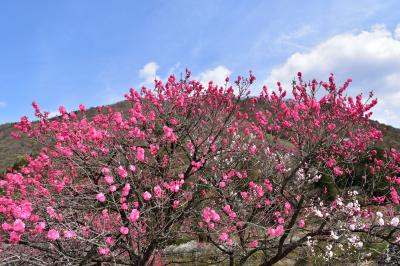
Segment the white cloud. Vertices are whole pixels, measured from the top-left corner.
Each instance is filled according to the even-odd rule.
[[[49,111],[48,118],[52,118],[56,117],[60,115],[59,111],[51,111],[50,113]]]
[[[157,74],[158,68],[159,70],[159,65],[155,62],[150,62],[145,65],[139,71],[139,76],[142,81],[140,85],[143,86],[150,86],[154,85],[154,79],[166,81],[169,75],[174,74],[178,79],[180,74],[184,73],[183,69],[180,63],[177,63],[171,67],[168,71],[168,75],[161,79]],[[223,85],[225,82],[225,78],[231,74],[231,71],[225,66],[220,65],[212,69],[208,69],[201,72],[197,75],[192,76],[192,78],[198,80],[207,85],[209,81],[213,81],[214,84]]]
[[[165,82],[171,74],[175,75],[178,78],[180,78],[180,75],[185,73],[183,69],[184,69],[179,62],[172,66],[168,71],[166,77],[160,78],[157,74],[158,68],[159,70],[159,65],[155,62],[150,62],[145,65],[139,71],[139,76],[142,81],[139,86],[146,86],[150,88],[154,85],[154,79],[161,80]],[[231,71],[226,67],[222,65],[220,65],[212,69],[207,69],[203,71],[196,75],[192,75],[192,78],[201,82],[206,86],[211,80],[215,84],[220,85],[224,85],[226,77],[230,75]]]
[[[0,102],[0,108],[2,108],[6,107],[7,104],[5,103],[7,102],[1,101]]]
[[[397,24],[397,25],[394,32],[394,37],[396,40],[400,40],[400,24]]]
[[[155,79],[159,80],[160,79],[158,75],[157,77],[157,70],[159,69],[159,65],[155,62],[149,62],[141,69],[139,71],[139,77],[143,80],[140,86],[150,86],[154,85],[154,81]]]
[[[195,78],[207,85],[209,81],[214,81],[212,82],[219,85],[223,85],[225,82],[226,77],[230,75],[231,71],[227,68],[225,66],[219,65],[221,66],[218,66],[213,69],[206,70],[202,72],[197,76]]]
[[[349,93],[354,95],[361,92],[366,96],[370,90],[373,90],[378,99],[378,105],[375,109],[373,118],[385,123],[400,127],[400,26],[398,25],[394,33],[388,31],[384,25],[376,25],[369,31],[363,31],[357,34],[351,33],[345,33],[334,36],[310,49],[308,52],[297,52],[290,56],[284,64],[273,69],[269,74],[266,81],[267,86],[275,86],[276,81],[280,81],[287,86],[296,75],[298,71],[302,72],[305,79],[310,80],[314,78],[326,80],[330,73],[334,73],[338,82],[342,82],[349,77],[352,77],[353,81],[350,88]]]

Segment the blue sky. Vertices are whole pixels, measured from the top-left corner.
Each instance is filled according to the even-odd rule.
[[[336,73],[339,81],[352,76],[354,83],[350,94],[374,90],[382,103],[377,109],[375,119],[400,127],[400,62],[400,1],[273,1],[166,1],[104,1],[98,0],[32,1],[0,1],[0,123],[15,121],[24,114],[32,117],[31,101],[36,100],[43,110],[54,112],[62,104],[70,110],[76,109],[80,103],[90,106],[112,103],[123,98],[123,94],[131,87],[137,88],[141,85],[147,85],[156,76],[164,79],[170,73],[178,74],[188,66],[197,78],[204,80],[211,79],[217,80],[227,74],[235,75],[244,74],[251,68],[259,80],[252,93],[256,94],[263,82],[272,87],[277,79],[287,84],[299,71],[304,72],[306,79],[327,78],[330,72]]]

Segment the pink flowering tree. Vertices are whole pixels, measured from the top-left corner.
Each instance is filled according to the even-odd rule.
[[[323,259],[332,260],[334,252],[363,250],[370,242],[382,240],[396,245],[399,236],[398,197],[400,154],[395,150],[388,151],[382,160],[375,158],[376,152],[370,147],[382,139],[381,132],[370,123],[371,109],[377,102],[370,97],[364,102],[360,95],[353,99],[345,94],[349,81],[337,88],[332,75],[329,82],[302,82],[301,73],[293,85],[291,97],[278,83],[278,90],[270,92],[264,87],[259,97],[247,98],[248,90],[255,78],[252,74],[247,78],[239,77],[231,87],[228,79],[223,87],[211,83],[205,85],[191,79],[188,70],[185,79],[177,81],[172,75],[165,84],[156,80],[154,90],[131,91],[125,96],[130,107],[125,113],[101,106],[91,118],[83,105],[78,112],[68,112],[60,106],[60,116],[52,120],[34,103],[35,114],[39,121],[33,123],[24,116],[15,127],[20,131],[13,136],[26,135],[39,143],[42,148],[39,154],[27,158],[27,164],[16,171],[8,173],[0,179],[0,258],[9,263],[16,261],[43,264],[81,265],[105,262],[130,265],[151,265],[159,262],[158,253],[184,235],[195,238],[202,236],[229,259],[230,265],[241,265],[257,254],[262,254],[262,265],[272,265],[299,248],[311,253],[323,249]],[[336,189],[333,200],[326,197],[328,188],[320,180],[326,180]],[[365,173],[361,178],[354,168],[361,161],[367,161]],[[374,193],[374,182],[385,182],[384,192]]]
[[[333,75],[329,78],[329,82],[303,82],[300,72],[297,81],[293,83],[292,92],[290,98],[279,82],[277,90],[270,92],[265,86],[260,96],[249,100],[249,111],[253,118],[249,127],[239,133],[241,141],[250,135],[250,141],[243,141],[234,148],[243,151],[227,161],[220,161],[220,167],[225,167],[226,171],[223,175],[210,175],[205,193],[206,204],[199,218],[200,231],[206,233],[211,243],[230,258],[230,265],[242,265],[256,253],[261,253],[263,258],[262,265],[273,265],[297,249],[327,261],[341,260],[347,256],[334,256],[334,254],[349,254],[364,259],[362,251],[370,243],[383,241],[397,245],[400,239],[398,201],[400,154],[393,149],[382,161],[373,157],[377,152],[370,147],[382,139],[382,134],[370,123],[371,109],[377,102],[370,97],[363,101],[361,95],[354,99],[345,94],[351,79],[340,87],[336,86]],[[373,185],[384,180],[386,184],[383,196],[375,196]],[[370,175],[357,176],[354,167],[361,161],[367,161],[364,171]],[[335,190],[334,200],[327,198],[327,186],[320,184],[324,178]],[[363,181],[356,185],[354,181],[359,179]]]
[[[239,78],[236,84],[237,96],[228,82],[223,88],[210,83],[206,86],[197,81],[191,80],[188,70],[185,79],[178,81],[172,75],[166,83],[156,81],[154,90],[142,89],[140,93],[132,89],[125,97],[132,107],[123,114],[108,107],[99,107],[96,115],[89,119],[83,105],[78,112],[69,112],[63,107],[59,108],[60,116],[50,120],[46,112],[41,112],[37,104],[33,103],[38,122],[32,123],[24,116],[16,126],[20,133],[37,141],[43,147],[37,156],[27,158],[28,163],[17,171],[6,174],[1,180],[0,211],[2,225],[0,231],[1,251],[0,256],[3,261],[35,261],[39,263],[80,265],[96,262],[110,262],[131,265],[149,265],[155,262],[157,251],[173,243],[184,233],[189,234],[190,225],[196,215],[195,211],[204,199],[200,197],[208,174],[222,175],[225,171],[219,161],[232,157],[239,157],[240,150],[235,150],[233,134],[245,124],[248,115],[238,116],[241,108],[239,103],[254,77],[247,79]]]

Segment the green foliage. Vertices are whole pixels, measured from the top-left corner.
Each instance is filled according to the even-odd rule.
[[[28,161],[25,156],[19,155],[16,159],[12,166],[12,169],[17,170],[21,168],[21,167],[26,165],[28,162]]]
[[[334,181],[331,177],[326,175],[322,175],[321,179],[316,184],[316,186],[324,191],[323,196],[323,198],[329,201],[333,201],[338,193],[338,190]]]

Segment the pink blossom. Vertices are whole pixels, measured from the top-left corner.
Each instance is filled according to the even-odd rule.
[[[152,195],[147,191],[146,190],[143,194],[143,197],[145,201],[147,201],[151,199]]]
[[[285,215],[289,215],[290,212],[292,208],[290,203],[289,202],[285,202],[284,209],[284,211]]]
[[[327,124],[329,125],[327,126],[329,130],[334,130],[336,127],[336,125],[332,123],[329,123],[331,124]]]
[[[46,223],[44,222],[39,222],[35,227],[35,231],[37,232],[41,232],[45,229],[46,225]]]
[[[133,209],[130,214],[128,218],[131,222],[136,222],[139,218],[140,217],[140,213],[137,209]]]
[[[343,176],[343,171],[338,167],[334,167],[333,172],[334,170],[335,175],[341,176],[342,174]]]
[[[104,193],[99,193],[96,195],[96,199],[100,202],[105,202],[106,201],[106,197],[105,197]]]
[[[292,208],[290,203],[286,201],[284,207],[285,209],[290,211],[291,209]]]
[[[258,241],[256,240],[250,242],[249,241],[248,246],[254,248],[258,246]]]
[[[105,182],[108,184],[112,184],[114,181],[113,177],[112,176],[108,176],[108,175],[104,177]]]
[[[20,219],[16,219],[13,225],[13,230],[17,232],[20,232],[21,233],[25,231],[25,223],[21,221],[23,220]]]
[[[305,224],[305,221],[302,219],[298,221],[298,227],[300,228],[304,228]]]
[[[26,202],[18,206],[14,207],[14,208],[12,211],[13,214],[15,218],[26,219],[27,219],[31,216],[32,208],[32,203]]]
[[[278,235],[278,236],[282,234],[284,230],[282,225],[278,225],[276,228],[275,233],[276,231],[276,235]]]
[[[18,243],[20,241],[21,237],[17,232],[13,231],[10,234],[10,240],[9,238],[10,243]]]
[[[114,243],[114,241],[112,237],[106,237],[106,240],[105,241],[107,245],[112,246]]]
[[[336,160],[332,158],[330,159],[326,162],[328,167],[330,167],[330,168],[334,166],[335,164],[336,166]]]
[[[2,225],[2,229],[5,231],[9,231],[13,230],[13,226],[11,224],[4,222]]]
[[[154,156],[156,155],[159,149],[159,145],[151,144],[150,147],[150,153]]]
[[[282,127],[285,128],[290,128],[292,125],[293,124],[289,121],[286,120],[282,122]]]
[[[109,248],[99,248],[98,251],[99,254],[104,255],[108,255],[110,252]]]
[[[156,198],[160,198],[162,193],[162,190],[160,186],[158,185],[153,188],[154,194]]]
[[[231,206],[227,204],[226,204],[223,209],[224,209],[224,211],[228,214],[232,211],[231,208]]]
[[[123,188],[122,191],[122,195],[124,196],[128,196],[130,191],[131,187],[129,183],[126,183]]]
[[[64,237],[68,239],[70,238],[74,238],[76,237],[76,233],[73,231],[69,230],[65,230],[64,233]]]
[[[397,205],[398,203],[399,205],[399,197],[397,192],[395,188],[393,187],[391,187],[390,190],[391,198],[393,203]]]
[[[143,161],[145,160],[144,153],[144,149],[140,147],[138,147],[137,150],[137,160],[139,161]]]
[[[282,225],[278,225],[275,229],[271,227],[267,229],[267,232],[270,237],[275,237],[281,235],[283,232],[283,227]]]
[[[117,189],[118,188],[114,185],[111,185],[109,188],[110,192],[115,192]]]
[[[276,235],[275,229],[271,227],[267,229],[267,234],[271,237],[275,237]]]
[[[102,174],[104,175],[108,175],[110,173],[110,169],[106,167],[103,167],[101,170]]]
[[[46,211],[50,217],[51,218],[53,218],[55,215],[55,211],[52,207],[48,207],[47,206]]]
[[[170,128],[167,126],[163,126],[163,130],[166,137],[169,138],[173,133],[173,132],[172,128]]]
[[[117,171],[118,175],[122,177],[122,178],[126,178],[128,175],[128,173],[123,166],[119,166],[117,169]]]
[[[30,221],[33,222],[37,222],[39,220],[39,216],[35,214],[36,215],[31,215],[30,217]]]
[[[58,231],[54,229],[51,229],[48,231],[47,238],[54,241],[59,239],[60,237],[59,233]]]
[[[163,130],[165,135],[165,139],[166,138],[171,142],[176,142],[177,140],[177,139],[173,132],[173,129],[168,127],[169,126],[163,126]]]
[[[220,217],[216,212],[216,211],[208,207],[207,206],[204,210],[203,208],[202,216],[204,221],[208,223],[212,222],[210,221],[218,222],[220,221]]]
[[[250,154],[254,154],[252,155],[256,154],[257,150],[256,146],[255,145],[251,145],[249,149]]]
[[[255,188],[256,193],[258,197],[263,197],[264,195],[263,187],[259,185],[256,185]]]
[[[129,230],[127,227],[123,226],[119,228],[121,229],[120,230],[121,234],[126,235],[128,234]]]
[[[102,218],[106,220],[109,219],[109,214],[108,209],[104,209],[103,211],[102,209]]]
[[[228,240],[229,236],[227,233],[223,233],[219,236],[219,240],[224,242]]]

